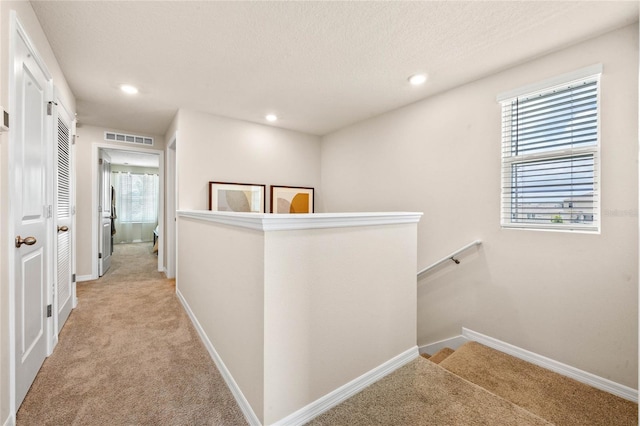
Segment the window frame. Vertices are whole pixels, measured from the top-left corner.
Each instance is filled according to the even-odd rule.
[[[598,64],[501,94],[496,98],[501,106],[501,184],[500,221],[501,229],[514,229],[544,231],[573,232],[596,234],[601,232],[601,116],[601,83],[602,65]],[[521,154],[512,154],[513,142],[511,138],[511,122],[512,112],[505,113],[514,101],[526,99],[581,84],[588,81],[595,81],[596,103],[597,116],[596,121],[596,144],[571,148],[563,147],[546,151]],[[511,183],[513,176],[513,166],[518,164],[531,165],[535,162],[542,164],[546,161],[578,159],[585,156],[593,156],[593,192],[592,223],[587,224],[570,222],[553,223],[555,221],[533,223],[514,221],[512,214],[514,204],[512,187]],[[529,213],[538,213],[534,211],[524,211],[522,215]]]

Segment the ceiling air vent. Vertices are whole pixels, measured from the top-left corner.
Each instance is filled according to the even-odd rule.
[[[154,143],[153,138],[140,136],[132,135],[110,132],[105,132],[105,141],[114,141],[128,143],[136,144],[140,145],[153,146]]]

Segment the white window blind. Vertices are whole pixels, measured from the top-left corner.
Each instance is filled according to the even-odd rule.
[[[502,101],[502,198],[501,223],[503,227],[566,230],[599,231],[600,216],[599,169],[599,74]]]
[[[118,221],[122,223],[156,223],[158,214],[159,177],[155,174],[143,174],[123,172],[114,172],[112,175],[116,198],[116,212]]]

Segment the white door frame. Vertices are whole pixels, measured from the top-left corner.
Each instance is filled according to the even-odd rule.
[[[167,251],[166,256],[166,264],[165,273],[168,278],[175,278],[176,274],[176,255],[177,251],[176,242],[177,240],[176,235],[177,229],[176,216],[178,195],[177,194],[178,186],[177,181],[178,177],[177,172],[177,131],[171,139],[166,149],[167,157],[167,185],[166,208],[166,247]]]
[[[15,250],[13,236],[15,235],[13,197],[8,196],[8,221],[7,232],[10,237],[6,241],[8,265],[9,293],[9,400],[10,419],[14,419],[17,411],[16,402],[16,365],[16,322]],[[22,39],[48,80],[53,97],[53,87],[52,76],[37,50],[19,20],[15,11],[11,9],[10,13],[9,44],[9,64],[8,87],[9,111],[17,111],[17,103],[15,62],[18,37]],[[15,185],[15,172],[14,163],[11,159],[16,145],[15,132],[8,132],[8,183],[9,193],[13,192]],[[47,246],[49,261],[45,273],[47,277],[47,304],[52,304],[52,240],[48,237]],[[53,342],[51,330],[53,323],[53,317],[47,319],[47,356],[51,354],[53,347]],[[49,151],[47,155],[48,169],[44,175],[50,174],[52,169],[53,149],[51,142],[52,134],[48,134]],[[52,202],[53,181],[52,176],[47,176],[50,180],[47,184],[47,200]],[[15,128],[15,114],[10,114],[10,128]],[[53,218],[47,222],[48,229],[47,234],[51,233]],[[51,133],[53,126],[48,126]]]
[[[92,172],[92,204],[92,275],[91,279],[98,279],[98,246],[99,242],[98,237],[99,228],[98,213],[99,200],[98,187],[98,166],[99,150],[104,149],[126,151],[155,155],[159,155],[159,200],[158,219],[159,239],[163,238],[164,231],[164,177],[165,173],[164,166],[164,152],[161,150],[138,147],[130,147],[123,145],[104,142],[94,142],[92,145],[92,164],[91,168]],[[164,269],[164,255],[163,244],[158,244],[158,271],[162,272]]]
[[[109,153],[100,149],[98,152],[99,157],[98,184],[98,208],[99,212],[98,223],[98,276],[103,276],[110,267],[111,263],[111,256],[113,252],[113,236],[112,232],[113,228],[113,201],[112,196],[113,194],[111,182],[111,158]]]

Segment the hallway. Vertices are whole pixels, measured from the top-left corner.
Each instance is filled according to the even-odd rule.
[[[46,360],[17,414],[17,425],[159,425],[240,425],[246,423],[241,412],[175,295],[175,281],[166,279],[157,269],[157,257],[151,253],[151,243],[116,245],[112,265],[108,272],[98,280],[78,283],[77,291],[79,302],[60,334],[60,340],[52,355]]]

